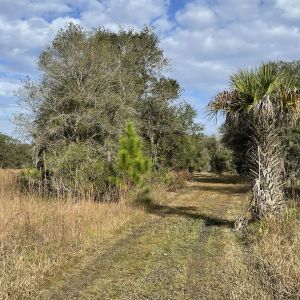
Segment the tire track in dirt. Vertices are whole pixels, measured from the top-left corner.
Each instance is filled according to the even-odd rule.
[[[69,275],[66,276],[59,281],[54,283],[50,288],[41,292],[37,297],[39,299],[76,299],[80,291],[84,289],[93,282],[96,277],[99,276],[99,270],[101,270],[106,261],[111,259],[111,256],[119,250],[131,244],[134,244],[137,239],[145,234],[149,230],[151,229],[153,225],[158,223],[163,220],[159,218],[154,220],[140,226],[139,228],[135,229],[126,236],[115,243],[111,246],[97,254],[95,257],[91,257],[83,263],[76,265],[75,268],[69,270]]]
[[[216,187],[217,192],[212,191],[215,186],[204,183],[196,183],[191,184],[189,189],[179,194],[172,201],[149,210],[149,213],[157,215],[156,219],[149,222],[135,229],[129,234],[108,248],[71,270],[69,275],[53,285],[50,289],[39,294],[39,299],[93,299],[110,300],[114,299],[129,300],[214,299],[223,299],[222,283],[219,282],[218,266],[219,262],[224,256],[224,246],[226,242],[226,235],[231,234],[234,217],[228,218],[227,212],[236,202],[243,192],[238,186],[219,183]],[[222,193],[223,189],[227,193]]]

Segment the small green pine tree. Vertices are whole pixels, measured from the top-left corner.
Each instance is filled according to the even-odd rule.
[[[130,122],[126,125],[124,134],[120,138],[118,151],[115,165],[115,169],[118,174],[115,180],[121,189],[122,196],[125,197],[124,193],[128,189],[134,185],[141,183],[143,176],[151,171],[151,163],[150,159],[143,154],[143,146],[142,141],[136,132],[133,124],[134,123]]]

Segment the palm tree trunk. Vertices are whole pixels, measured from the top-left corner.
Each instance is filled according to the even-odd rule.
[[[255,167],[252,169],[254,176],[254,180],[252,204],[251,211],[254,218],[257,219],[268,216],[278,216],[284,204],[283,183],[283,174],[284,168],[278,130],[278,125],[275,124],[277,115],[274,112],[273,104],[267,99],[265,99],[258,104],[255,113],[254,127],[255,137],[253,138],[254,142],[254,148],[252,152],[252,161]]]

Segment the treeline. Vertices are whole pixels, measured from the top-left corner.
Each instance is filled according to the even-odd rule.
[[[195,135],[187,135],[182,137],[179,142],[172,161],[163,166],[177,171],[200,172],[211,172],[216,173],[231,172],[235,172],[239,164],[239,162],[230,150],[231,146],[224,138],[224,135],[221,139],[214,136],[207,136],[202,133]],[[33,145],[22,143],[18,140],[4,134],[0,133],[0,168],[26,168],[35,166],[32,156]],[[150,152],[146,147],[146,153]],[[228,144],[228,147],[224,146]]]
[[[101,29],[89,31],[71,23],[67,28],[60,30],[50,45],[44,49],[39,57],[38,66],[41,73],[41,80],[36,82],[26,79],[18,93],[21,103],[29,108],[31,115],[20,115],[17,119],[18,124],[29,134],[34,142],[35,159],[41,177],[46,183],[47,189],[57,191],[77,191],[83,188],[101,195],[112,188],[111,178],[117,176],[116,159],[120,139],[128,122],[132,123],[143,144],[144,155],[149,157],[154,171],[171,168],[177,170],[221,172],[232,168],[230,153],[214,138],[208,138],[203,135],[203,126],[193,121],[197,113],[192,106],[181,99],[181,89],[177,81],[164,75],[169,68],[169,64],[158,44],[158,38],[148,27],[141,31],[121,30],[117,33]]]
[[[32,159],[30,150],[31,148],[29,144],[25,144],[2,133],[0,133],[0,168],[21,168],[28,167],[32,165]]]
[[[285,109],[278,116],[283,119],[279,125],[271,119],[281,145],[280,150],[286,179],[295,180],[299,175],[299,137],[300,125],[290,128],[290,97],[296,95],[287,78],[300,83],[299,62],[286,63],[282,62],[265,64],[254,70],[241,70],[231,76],[231,84],[233,88],[218,94],[209,107],[209,111],[222,112],[226,115],[225,123],[221,129],[221,139],[204,136],[203,125],[195,122],[196,110],[181,98],[181,88],[177,81],[165,75],[170,66],[153,31],[146,27],[143,31],[121,30],[116,33],[100,28],[88,31],[77,25],[71,24],[59,31],[54,39],[41,53],[38,60],[38,67],[41,73],[40,81],[25,80],[18,94],[20,103],[29,109],[30,115],[20,114],[15,122],[31,137],[33,144],[33,159],[36,165],[36,172],[31,172],[35,181],[43,182],[44,190],[60,192],[91,192],[102,197],[106,192],[115,189],[111,178],[118,177],[117,159],[120,139],[125,132],[126,124],[131,124],[141,141],[143,155],[151,160],[151,168],[155,173],[169,169],[178,171],[182,170],[220,173],[237,170],[241,174],[248,175],[257,169],[255,159],[250,158],[257,140],[257,134],[263,132],[256,127],[260,126],[267,132],[273,133],[269,125],[258,123],[268,119],[269,115],[257,121],[258,114],[251,111],[259,102],[258,97],[272,99],[277,106]],[[281,103],[279,97],[284,97]]]
[[[189,135],[185,136],[179,141],[179,145],[170,166],[172,169],[179,170],[186,170],[190,172],[210,172],[218,174],[225,172],[235,172],[235,166],[232,153],[229,148],[225,147],[223,142],[218,138],[214,136],[205,136],[203,133],[198,135]]]

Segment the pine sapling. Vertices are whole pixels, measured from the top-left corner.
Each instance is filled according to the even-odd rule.
[[[136,131],[132,122],[130,122],[126,125],[124,134],[120,138],[118,151],[116,160],[115,165],[115,169],[118,175],[113,179],[118,186],[120,191],[120,202],[124,202],[126,195],[127,191],[131,189],[134,186],[142,183],[144,176],[151,171],[151,162],[149,158],[143,154],[143,144],[141,139],[136,132]]]

